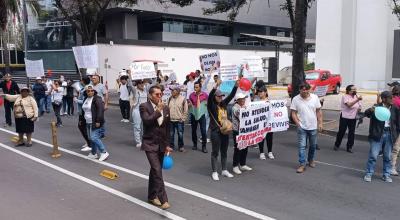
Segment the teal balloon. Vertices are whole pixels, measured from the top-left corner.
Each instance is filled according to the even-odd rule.
[[[379,106],[381,107],[376,107],[375,110],[375,117],[380,121],[388,121],[390,118],[391,114],[389,109],[385,107],[383,107]]]
[[[163,165],[163,169],[168,170],[172,168],[174,163],[172,157],[168,155],[166,155],[164,156]]]

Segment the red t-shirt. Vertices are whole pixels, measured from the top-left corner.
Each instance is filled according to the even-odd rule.
[[[10,91],[12,82],[10,81],[9,80],[6,84],[6,87],[8,91]]]

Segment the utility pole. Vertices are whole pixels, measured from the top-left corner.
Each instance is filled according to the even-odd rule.
[[[23,17],[24,41],[24,60],[28,59],[28,41],[27,24],[27,16],[28,16],[26,4],[26,0],[23,0]],[[27,77],[27,85],[28,89],[30,85],[30,80],[28,76]]]

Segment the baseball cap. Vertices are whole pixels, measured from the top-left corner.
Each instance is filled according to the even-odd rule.
[[[236,100],[241,99],[243,99],[249,97],[245,94],[240,92],[241,93],[237,93],[235,98]]]
[[[188,75],[194,78],[196,78],[197,74],[196,76],[196,73],[192,72]]]
[[[20,91],[27,90],[29,93],[30,89],[26,86],[25,86],[21,88]]]
[[[36,80],[41,80],[43,78],[39,77],[36,77]]]
[[[94,89],[93,86],[94,85],[86,85],[85,87],[85,91],[89,89]]]
[[[225,96],[225,94],[224,94],[219,90],[218,90],[215,92],[215,96],[219,97],[220,96]]]
[[[382,99],[392,97],[392,93],[389,91],[386,91],[382,92],[380,96],[381,96]]]
[[[387,83],[387,85],[391,87],[398,86],[400,85],[400,83],[398,81],[394,81],[391,83]]]

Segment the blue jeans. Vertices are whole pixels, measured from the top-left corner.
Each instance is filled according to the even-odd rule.
[[[184,144],[183,140],[184,128],[184,122],[175,121],[171,121],[170,128],[170,145],[174,150],[174,142],[175,130],[177,131],[178,137],[178,148],[183,148]]]
[[[366,175],[372,176],[373,175],[376,162],[379,152],[382,148],[383,143],[384,144],[383,155],[383,175],[388,177],[389,175],[390,177],[390,172],[392,167],[391,164],[391,159],[392,145],[393,147],[392,140],[390,130],[386,130],[388,131],[384,131],[382,136],[380,140],[376,141],[371,139],[369,140],[370,146],[369,156],[367,164],[366,173]]]
[[[143,129],[141,116],[140,115],[139,106],[135,107],[132,112],[133,127],[134,139],[136,144],[141,144],[142,142]]]
[[[202,148],[205,148],[206,146],[207,137],[206,120],[205,115],[201,116],[199,120],[195,120],[195,118],[193,114],[190,114],[191,119],[192,135],[193,146],[197,148],[197,128],[198,124],[200,124],[200,128],[202,139]]]
[[[310,146],[308,152],[308,156],[307,161],[309,162],[314,160],[314,158],[317,142],[317,134],[318,134],[317,130],[307,130],[303,129],[300,127],[297,128],[298,142],[298,147],[299,161],[300,165],[306,165],[306,151],[307,139],[309,140],[309,144]]]
[[[41,97],[43,98],[37,98],[36,101],[38,106],[39,114],[43,113],[45,110],[45,97]]]
[[[46,95],[45,97],[45,101],[44,103],[45,109],[47,113],[50,113],[51,108],[52,104],[51,99],[51,95]]]
[[[87,130],[88,136],[91,142],[91,146],[92,148],[91,152],[93,155],[97,154],[97,151],[101,152],[99,153],[104,153],[105,151],[105,147],[101,140],[101,132],[104,125],[102,127],[94,129],[92,128],[92,124],[86,124],[86,128]]]

